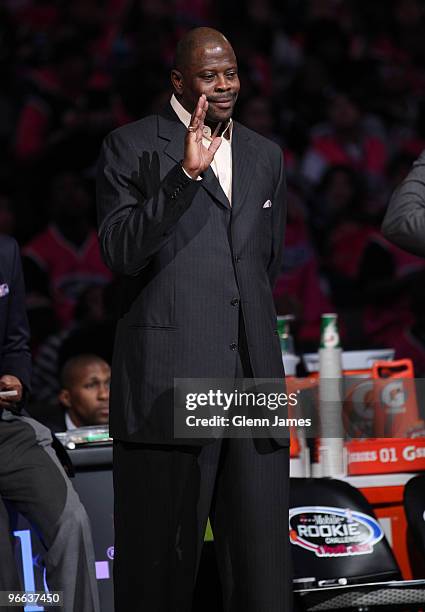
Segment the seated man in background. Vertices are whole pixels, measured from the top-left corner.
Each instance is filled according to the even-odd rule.
[[[26,517],[37,532],[45,551],[46,580],[50,591],[63,591],[63,612],[100,612],[95,573],[95,559],[89,523],[86,512],[62,467],[52,447],[52,436],[47,428],[23,414],[22,405],[29,388],[31,365],[28,324],[25,308],[25,294],[18,246],[12,238],[0,236],[0,552],[0,591],[21,590],[15,560],[9,515],[18,512]]]
[[[60,405],[44,405],[40,404],[32,406],[30,410],[32,416],[55,432],[60,432],[90,425],[107,425],[109,418],[109,402],[110,366],[98,355],[83,354],[70,358],[64,365],[60,376],[61,388],[58,397]]]

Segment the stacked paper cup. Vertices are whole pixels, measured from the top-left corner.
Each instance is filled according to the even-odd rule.
[[[277,328],[281,346],[282,358],[285,370],[285,376],[296,376],[296,368],[301,359],[295,354],[294,347],[294,341],[291,334],[290,325],[296,318],[292,315],[285,315],[281,316],[277,316]]]
[[[342,385],[342,354],[336,314],[331,313],[322,315],[321,328],[321,339],[319,353],[319,409],[320,415],[321,437],[316,450],[318,462],[315,466],[313,476],[340,476],[345,473],[344,456],[344,436],[342,418],[343,392]]]

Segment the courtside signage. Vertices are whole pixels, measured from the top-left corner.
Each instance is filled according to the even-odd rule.
[[[290,509],[289,514],[289,535],[291,543],[299,546],[319,557],[353,556],[372,553],[374,546],[383,538],[383,531],[377,520],[370,516],[360,512],[335,507],[321,506],[303,506]]]
[[[408,472],[425,470],[425,442],[423,425],[417,432],[412,431],[412,438],[387,438],[364,440],[351,440],[345,444],[348,451],[348,475],[354,475],[387,473]]]

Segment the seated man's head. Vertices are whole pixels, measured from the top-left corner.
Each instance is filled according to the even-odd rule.
[[[59,401],[66,410],[70,418],[76,427],[107,424],[109,417],[109,404],[110,366],[101,358],[95,355],[83,354],[70,358],[64,365],[61,374],[61,390],[59,394]]]

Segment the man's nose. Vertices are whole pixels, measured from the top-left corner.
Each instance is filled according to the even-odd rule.
[[[220,75],[222,76],[219,76],[216,82],[216,90],[221,91],[228,91],[231,87],[231,85],[225,75]]]
[[[99,399],[108,399],[109,397],[109,385],[105,385],[100,385],[99,390]]]

